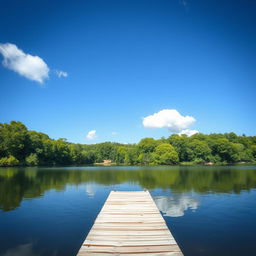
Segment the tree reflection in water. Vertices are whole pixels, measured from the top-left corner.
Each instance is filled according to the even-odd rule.
[[[22,200],[28,198],[35,198],[43,195],[45,191],[52,189],[59,191],[65,190],[67,185],[75,185],[86,184],[86,193],[93,196],[93,184],[112,185],[132,182],[138,184],[141,188],[152,189],[158,188],[165,189],[169,189],[173,192],[182,193],[193,191],[204,194],[213,192],[230,193],[239,193],[243,190],[249,190],[256,187],[256,167],[236,167],[232,166],[220,167],[188,167],[175,166],[171,167],[80,167],[46,168],[0,168],[0,209],[7,211],[12,210],[19,206]],[[194,209],[200,204],[196,200],[185,196],[178,198],[156,198],[157,204],[161,206],[166,215],[178,215],[188,208]],[[177,206],[178,210],[170,209],[166,205],[163,209],[162,204],[168,205],[169,202]]]

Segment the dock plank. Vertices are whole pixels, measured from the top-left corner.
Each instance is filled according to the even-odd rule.
[[[131,256],[135,255],[148,256],[181,256],[183,255],[179,247],[167,226],[163,218],[148,191],[128,191],[123,192],[119,191],[111,191],[101,211],[97,217],[94,224],[82,245],[77,255],[80,256],[104,256],[127,255]]]

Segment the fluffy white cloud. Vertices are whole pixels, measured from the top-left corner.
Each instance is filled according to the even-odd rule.
[[[63,77],[67,77],[68,75],[68,73],[60,70],[56,70],[56,72],[55,70],[56,74],[59,78]]]
[[[42,84],[44,80],[48,78],[49,69],[47,65],[42,58],[28,54],[25,53],[14,44],[7,43],[5,44],[0,44],[0,52],[3,56],[3,62],[4,67],[8,68],[31,80],[38,82]]]
[[[93,140],[97,138],[96,131],[97,130],[92,130],[88,132],[86,136],[87,139],[92,140]]]
[[[179,133],[185,130],[191,125],[195,123],[195,118],[191,116],[182,116],[177,110],[173,109],[163,109],[163,110],[143,118],[143,126],[147,128],[168,128],[171,132],[175,133]]]
[[[191,136],[197,133],[199,133],[199,131],[198,130],[194,130],[186,129],[184,130],[183,130],[179,133],[177,134],[181,135],[184,134],[190,137]]]
[[[194,210],[196,210],[200,204],[199,200],[189,195],[183,194],[176,194],[178,195],[170,196],[158,196],[154,197],[154,200],[158,208],[163,214],[165,216],[176,217],[183,216],[185,211],[189,209]]]

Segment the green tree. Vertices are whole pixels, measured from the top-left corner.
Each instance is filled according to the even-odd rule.
[[[8,157],[4,157],[0,159],[0,166],[6,167],[11,166],[15,166],[19,165],[19,163],[18,158],[17,160],[14,156],[10,156]]]
[[[52,152],[53,154],[54,164],[58,165],[62,165],[62,164],[66,165],[72,163],[69,147],[65,139],[60,139],[56,140],[53,140],[51,144],[52,144]]]
[[[159,143],[155,139],[151,138],[146,138],[142,139],[138,144],[138,147],[141,152],[146,153],[152,153],[158,145]]]
[[[154,153],[153,154],[154,163],[157,164],[163,165],[168,164],[175,164],[179,162],[179,159],[178,154],[173,146],[167,143],[163,143],[156,147],[156,149]]]
[[[125,156],[125,163],[130,165],[134,165],[138,164],[138,159],[139,153],[137,147],[134,146],[129,148],[128,149]]]
[[[213,153],[214,154],[219,156],[222,162],[232,163],[236,162],[241,161],[241,156],[244,149],[243,145],[239,143],[233,143],[228,141],[228,139],[224,138],[218,138],[214,143],[212,147]]]
[[[89,150],[87,151],[83,150],[82,153],[82,164],[91,164],[95,163],[96,159],[96,156],[94,151],[93,150]]]
[[[254,161],[256,161],[256,145],[252,145],[250,148],[251,153],[253,158],[254,158]]]
[[[78,165],[76,164],[81,164],[83,163],[83,159],[82,150],[80,146],[81,145],[74,144],[70,144],[69,147],[69,152],[72,164]]]
[[[186,148],[187,156],[189,161],[195,161],[200,162],[209,161],[211,157],[211,150],[207,143],[205,141],[201,141],[198,139],[193,139],[192,141],[188,142]]]
[[[37,166],[39,164],[39,160],[37,155],[36,153],[32,153],[27,157],[26,157],[25,161],[27,165],[32,166]]]
[[[20,161],[24,161],[25,157],[28,152],[29,146],[29,140],[28,131],[26,127],[23,123],[14,121],[11,121],[10,124],[4,123],[5,124],[0,123],[0,150],[1,156],[13,156]]]
[[[181,161],[188,161],[187,150],[186,150],[188,142],[189,142],[189,138],[185,135],[181,135],[173,134],[168,139],[169,143],[174,147],[178,154],[180,162]]]
[[[153,161],[153,153],[147,152],[149,153],[140,153],[137,159],[139,163],[143,165],[147,165],[151,163],[153,163],[154,159]]]
[[[117,147],[114,143],[108,142],[104,142],[106,143],[101,143],[97,145],[95,149],[96,159],[97,162],[102,162],[107,159],[114,161],[116,153]]]
[[[51,144],[51,140],[48,135],[45,134],[40,132],[32,131],[28,131],[29,139],[29,152],[31,153],[35,153],[37,156],[38,160],[38,164],[42,165],[46,164],[50,164],[53,162],[49,161],[49,154],[50,156],[52,152],[50,149],[51,146],[48,147],[50,148],[45,149],[45,147],[48,142]]]
[[[115,161],[117,163],[124,163],[125,161],[125,156],[127,152],[127,148],[124,146],[118,146],[116,154]]]

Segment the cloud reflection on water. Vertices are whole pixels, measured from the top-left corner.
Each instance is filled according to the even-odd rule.
[[[192,195],[184,194],[176,194],[172,196],[156,196],[155,195],[154,200],[158,208],[163,214],[165,216],[174,217],[178,217],[183,216],[185,211],[189,209],[194,210],[195,210],[199,207],[200,203],[198,199],[191,196]]]
[[[95,193],[95,191],[94,187],[92,183],[87,183],[86,186],[86,194],[90,197],[94,197]]]
[[[0,255],[1,256],[18,256],[16,255],[23,256],[39,256],[39,254],[35,253],[33,249],[33,245],[31,243],[19,245],[16,247],[12,248],[8,250],[3,254]]]

